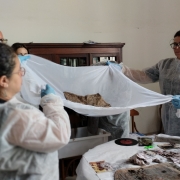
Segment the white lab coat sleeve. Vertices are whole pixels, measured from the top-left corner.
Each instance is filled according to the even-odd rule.
[[[50,94],[43,97],[41,101],[41,105],[43,108],[44,114],[37,109],[29,105],[22,105],[21,110],[18,105],[14,111],[11,111],[7,122],[8,126],[6,129],[10,129],[9,130],[6,137],[8,142],[14,145],[22,147],[26,149],[38,152],[52,152],[61,148],[69,143],[71,132],[70,123],[69,118],[65,110],[64,111],[63,103],[61,98],[52,94]],[[30,107],[32,108],[26,108],[26,106]]]
[[[137,83],[143,84],[152,83],[153,81],[147,74],[145,71],[146,70],[136,70],[128,67],[123,64],[122,67],[122,71],[124,74],[126,76],[133,81]]]

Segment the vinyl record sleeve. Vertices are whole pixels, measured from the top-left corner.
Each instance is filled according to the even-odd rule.
[[[134,139],[128,138],[122,138],[115,140],[115,142],[117,145],[128,146],[132,146],[138,144],[138,141]]]

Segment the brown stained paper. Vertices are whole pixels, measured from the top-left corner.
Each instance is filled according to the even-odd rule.
[[[105,102],[101,95],[99,93],[90,95],[82,96],[77,95],[69,92],[64,92],[64,94],[67,100],[74,102],[83,104],[88,105],[90,105],[98,107],[111,107],[111,105]]]
[[[175,164],[171,163],[161,163],[159,164],[150,166],[142,167],[144,168],[139,168],[121,169],[116,171],[114,176],[114,180],[151,180],[180,180],[180,171],[178,167]]]

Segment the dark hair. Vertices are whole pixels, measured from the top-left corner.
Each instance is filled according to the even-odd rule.
[[[22,43],[15,43],[10,47],[12,47],[15,53],[16,53],[16,51],[20,48],[25,48],[27,51],[29,55],[29,51],[27,47]]]
[[[178,36],[180,36],[180,30],[176,32],[174,36],[174,38]]]
[[[8,78],[12,76],[11,75],[15,67],[15,63],[14,59],[16,56],[16,55],[11,47],[5,44],[1,43],[0,44],[0,77],[4,75],[8,77]]]

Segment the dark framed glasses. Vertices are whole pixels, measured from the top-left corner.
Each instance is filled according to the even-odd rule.
[[[0,43],[7,43],[8,39],[0,39]]]
[[[170,45],[172,49],[179,48],[180,48],[180,42],[178,43],[174,42],[170,44]]]

